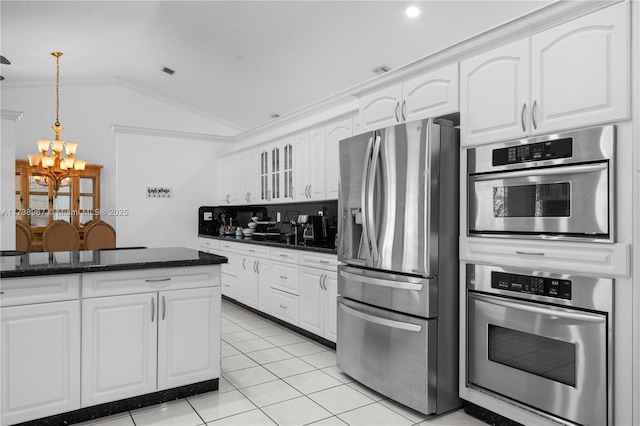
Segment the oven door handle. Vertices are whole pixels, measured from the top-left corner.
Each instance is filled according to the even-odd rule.
[[[419,284],[394,281],[376,278],[367,277],[362,275],[355,274],[344,271],[340,271],[340,275],[346,279],[355,280],[361,283],[374,285],[396,289],[417,291],[421,291],[423,289],[423,285]]]
[[[550,316],[577,321],[597,323],[604,323],[606,320],[600,315],[594,314],[590,314],[582,312],[578,313],[561,311],[534,306],[520,302],[513,302],[475,294],[470,294],[471,297],[477,300],[487,303],[507,308],[512,309]]]
[[[365,321],[388,327],[399,329],[412,332],[421,332],[422,326],[415,324],[393,320],[388,319],[379,317],[364,313],[340,303],[339,302],[339,307],[344,311],[349,314]]]
[[[483,181],[512,178],[562,175],[571,175],[604,171],[608,168],[608,164],[605,162],[601,162],[603,163],[578,165],[537,169],[534,172],[530,169],[511,172],[499,173],[494,173],[472,176],[470,180],[477,181]]]

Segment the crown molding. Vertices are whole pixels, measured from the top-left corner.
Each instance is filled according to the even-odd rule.
[[[5,120],[18,121],[23,117],[24,113],[23,111],[1,110],[0,111],[0,115],[2,120]]]
[[[235,141],[233,137],[218,135],[197,133],[159,129],[145,128],[113,124],[109,127],[115,134],[128,134],[154,136],[171,138],[176,139],[184,139],[205,141],[227,143],[234,143]]]

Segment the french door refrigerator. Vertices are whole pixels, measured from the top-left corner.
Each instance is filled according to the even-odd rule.
[[[340,141],[339,245],[338,310],[337,364],[344,372],[368,387],[402,404],[428,415],[437,415],[461,406],[458,396],[458,311],[459,133],[448,120],[425,119],[362,134]]]

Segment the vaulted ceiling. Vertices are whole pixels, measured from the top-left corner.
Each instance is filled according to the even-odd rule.
[[[397,68],[493,27],[551,3],[546,1],[249,1],[13,1],[1,0],[0,53],[12,62],[2,66],[1,73],[5,78],[0,87],[8,87],[53,82],[55,77],[55,60],[49,53],[62,50],[60,83],[116,81],[234,125],[239,131],[252,128],[270,120],[272,114],[285,114],[374,77],[372,70],[382,65]],[[416,18],[408,18],[404,11],[408,5],[417,5],[422,13]],[[163,66],[176,70],[172,76],[162,72]]]

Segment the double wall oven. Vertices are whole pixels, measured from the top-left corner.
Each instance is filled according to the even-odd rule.
[[[613,280],[545,270],[541,257],[541,268],[505,266],[497,259],[494,265],[466,264],[466,386],[495,397],[561,424],[598,425],[612,424],[611,402],[612,392]],[[508,238],[517,246],[517,239],[544,239],[555,245],[557,240],[583,241],[589,244],[615,243],[614,202],[614,166],[615,126],[609,125],[477,147],[468,150],[468,236]]]

